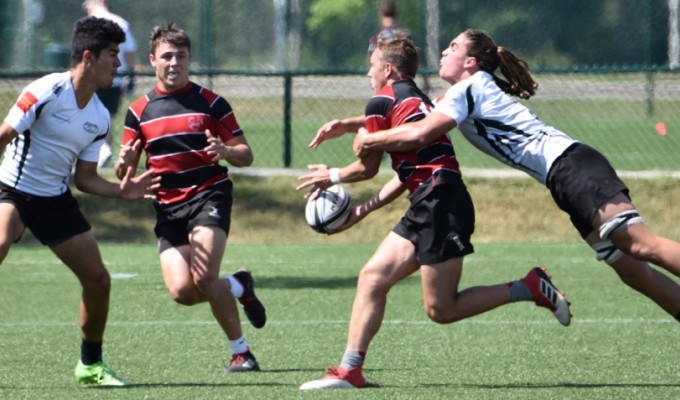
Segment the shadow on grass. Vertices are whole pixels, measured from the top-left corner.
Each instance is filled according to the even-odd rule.
[[[563,382],[561,383],[548,384],[536,383],[520,383],[498,384],[472,384],[462,383],[450,384],[442,383],[422,385],[418,385],[414,387],[452,387],[486,389],[498,390],[519,389],[541,389],[564,388],[589,389],[608,388],[680,388],[680,383],[575,383]]]
[[[243,387],[254,386],[261,387],[265,386],[276,387],[285,387],[290,385],[279,383],[257,381],[259,382],[239,382],[211,383],[198,383],[194,382],[174,383],[152,383],[132,384],[122,387],[111,387],[99,386],[85,387],[89,390],[131,390],[138,389],[161,388],[212,388],[235,387]]]
[[[356,287],[357,277],[336,277],[320,278],[298,277],[259,277],[255,276],[256,290],[259,290],[263,288],[272,289],[344,289]]]

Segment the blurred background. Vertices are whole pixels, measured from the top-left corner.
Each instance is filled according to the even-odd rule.
[[[678,0],[572,0],[568,1],[494,0],[481,1],[463,0],[395,0],[398,24],[410,30],[421,51],[422,67],[417,82],[434,98],[448,87],[436,74],[441,50],[461,31],[471,26],[487,31],[496,41],[528,61],[540,85],[536,96],[527,104],[543,120],[603,151],[617,168],[624,170],[670,172],[680,169],[680,85],[677,69],[679,63]],[[118,114],[113,117],[119,139],[127,103],[151,89],[155,81],[148,66],[148,34],[154,26],[174,21],[192,37],[192,79],[215,90],[230,102],[255,152],[257,168],[304,168],[307,164],[321,162],[333,165],[352,162],[351,135],[313,151],[306,146],[322,123],[331,119],[359,115],[372,93],[366,77],[368,39],[380,29],[379,0],[187,0],[170,2],[162,0],[108,0],[110,10],[128,20],[138,45],[136,74]],[[74,21],[84,15],[80,0],[0,0],[0,106],[5,114],[27,82],[51,71],[68,69],[70,37]],[[463,169],[500,167],[498,163],[475,150],[451,132]]]

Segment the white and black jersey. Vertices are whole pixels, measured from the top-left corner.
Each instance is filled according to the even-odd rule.
[[[57,196],[67,191],[72,167],[77,159],[97,163],[99,156],[99,150],[110,128],[110,118],[109,113],[97,96],[93,96],[83,109],[78,108],[70,72],[47,75],[29,84],[20,95],[19,99],[9,112],[5,120],[20,135],[5,148],[4,158],[0,167],[0,182],[25,193],[46,197]]]
[[[525,106],[516,99],[502,91],[495,83],[492,75],[480,70],[471,77],[454,84],[436,104],[434,111],[447,115],[455,121],[466,139],[479,149],[506,164],[524,171],[542,183],[547,184],[547,176],[553,162],[569,147],[577,141],[564,133],[542,122]]]

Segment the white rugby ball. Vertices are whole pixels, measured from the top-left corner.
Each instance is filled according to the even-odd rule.
[[[350,197],[348,193],[342,186],[334,185],[321,192],[317,198],[308,200],[305,212],[307,223],[316,231],[322,233],[332,233],[346,222],[350,211]]]

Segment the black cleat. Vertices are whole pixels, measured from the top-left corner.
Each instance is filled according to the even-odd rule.
[[[241,372],[260,371],[260,367],[252,353],[249,351],[239,354],[233,355],[228,365],[224,366],[224,372],[229,373]]]
[[[258,329],[264,327],[266,320],[266,311],[264,306],[256,296],[254,290],[254,283],[251,272],[245,269],[240,269],[233,274],[232,276],[241,283],[244,289],[243,295],[238,300],[243,307],[245,313],[248,319],[253,326]]]

